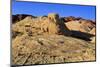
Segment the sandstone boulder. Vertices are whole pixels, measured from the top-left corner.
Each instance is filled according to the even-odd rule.
[[[80,27],[81,23],[80,25],[79,21],[70,21],[66,23],[65,22],[66,28],[67,26],[69,30],[71,30],[80,31]]]
[[[82,20],[80,21],[81,23],[81,27],[87,31],[88,32],[90,32],[90,29],[91,31],[94,26],[95,28],[95,24],[92,22],[88,20]],[[84,32],[84,31],[83,30],[83,32]]]
[[[46,32],[50,34],[56,34],[60,31],[59,30],[58,24],[57,24],[53,21],[47,18],[46,20],[42,21],[41,26],[41,31]]]
[[[73,20],[75,21],[70,21],[64,24],[71,30],[78,31],[88,33],[92,30],[93,27],[95,27],[95,24],[87,20]]]
[[[56,23],[59,22],[59,15],[55,13],[50,13],[49,15],[48,13],[48,18],[52,21]]]
[[[86,21],[81,21],[83,20],[79,21],[77,20],[75,21],[70,21],[66,23],[65,24],[67,28],[68,26],[68,29],[72,32],[72,36],[75,37],[79,38],[89,41],[92,39],[90,39],[93,35],[89,33],[90,31],[94,26],[95,25],[91,23]]]

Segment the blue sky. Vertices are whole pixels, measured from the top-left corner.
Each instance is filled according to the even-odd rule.
[[[22,2],[16,1],[18,2],[13,1],[12,4],[12,14],[29,14],[35,16],[40,16],[47,15],[49,13],[57,13],[62,17],[73,16],[77,17],[81,17],[87,19],[95,20],[95,6],[89,6],[75,5],[71,5],[65,4],[67,5],[63,4],[56,4],[44,3],[30,2]]]

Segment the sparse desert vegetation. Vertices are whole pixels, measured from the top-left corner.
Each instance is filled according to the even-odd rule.
[[[12,61],[13,65],[22,65],[39,64],[59,63],[70,62],[88,61],[93,61],[97,60],[95,58],[95,41],[96,31],[95,33],[96,26],[95,22],[91,20],[87,20],[80,17],[72,17],[74,16],[66,17],[60,17],[59,14],[53,13],[51,13],[47,15],[49,16],[43,16],[39,17],[35,16],[19,14],[20,15],[13,15],[12,18]]]

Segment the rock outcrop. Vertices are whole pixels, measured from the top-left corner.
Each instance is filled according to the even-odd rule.
[[[22,33],[26,31],[26,28],[32,28],[30,29],[32,33],[33,31],[34,33],[34,31],[35,29],[44,33],[54,34],[58,34],[71,35],[71,33],[67,27],[65,27],[64,22],[61,21],[58,14],[52,14],[54,13],[50,14],[49,13],[48,17],[42,17],[34,18],[29,16],[18,22],[16,23],[18,24],[15,24],[12,26],[13,28],[12,27],[13,31],[23,32]],[[32,30],[33,28],[34,30]],[[29,32],[29,29],[28,30]]]
[[[66,22],[65,24],[68,29],[70,29],[71,32],[72,30],[72,36],[74,36],[78,38],[86,39],[87,40],[92,40],[90,39],[95,33],[95,29],[92,28],[95,28],[95,25],[92,21],[83,19],[79,18],[81,19],[74,18],[76,19],[74,19],[71,21]],[[92,31],[92,29],[93,29],[93,30]],[[94,32],[94,33],[93,34],[93,32]]]
[[[16,15],[12,15],[12,23],[16,23],[16,22],[20,21],[29,16],[32,17],[37,18],[35,16],[23,14],[18,14]]]
[[[31,37],[27,35],[23,35],[21,36],[17,36],[16,39],[15,38],[12,42],[12,60],[13,64],[19,65],[23,65],[38,64],[46,64],[57,63],[72,62],[88,61],[95,61],[95,53],[94,48],[95,50],[95,45],[92,44],[94,43],[90,43],[86,41],[70,37],[66,37],[62,35],[51,35],[51,36],[49,35],[45,36],[41,35],[35,36],[31,36]]]
[[[23,65],[38,64],[42,64],[57,63],[72,62],[89,61],[95,61],[95,38],[96,34],[95,29],[96,31],[95,27],[96,27],[94,23],[91,22],[93,21],[83,19],[81,18],[76,18],[71,16],[66,19],[61,17],[59,17],[59,15],[55,13],[51,13],[47,15],[49,16],[34,17],[29,15],[14,15],[12,21],[12,61],[13,65]]]
[[[82,32],[89,33],[95,26],[95,24],[87,20],[72,20],[74,21],[70,21],[65,23],[67,27],[71,30],[79,31]]]

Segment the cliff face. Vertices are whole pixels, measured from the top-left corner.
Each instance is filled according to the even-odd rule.
[[[25,65],[28,64],[39,64],[54,63],[69,62],[86,61],[94,61],[95,59],[95,26],[96,26],[94,22],[90,20],[83,19],[79,17],[77,18],[70,16],[71,17],[66,17],[60,18],[58,14],[51,13],[47,15],[49,16],[34,17],[36,16],[26,15],[13,15],[12,18],[12,60],[13,64]]]

